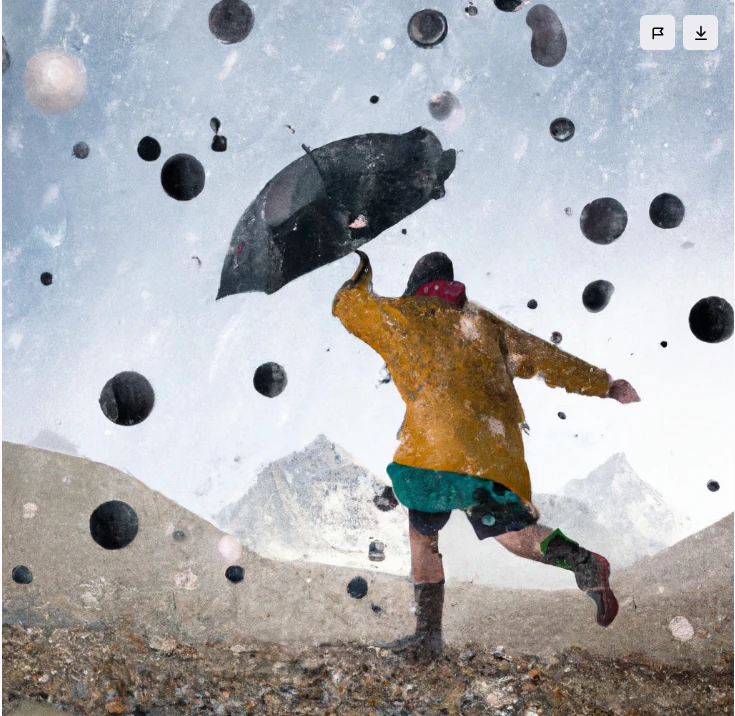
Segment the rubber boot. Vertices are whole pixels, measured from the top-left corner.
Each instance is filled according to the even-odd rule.
[[[573,571],[578,587],[595,601],[597,608],[597,622],[602,626],[609,626],[618,614],[618,602],[609,585],[610,566],[607,560],[602,556],[587,550],[565,536],[558,528],[540,544],[545,563]]]
[[[398,639],[382,646],[405,656],[408,661],[425,664],[435,660],[442,652],[442,618],[444,599],[444,582],[440,583],[424,583],[414,585],[415,600],[417,605],[416,610],[416,629],[415,634]]]

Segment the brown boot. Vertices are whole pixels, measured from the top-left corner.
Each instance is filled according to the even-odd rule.
[[[601,555],[591,552],[565,536],[558,528],[542,543],[541,548],[546,563],[573,571],[578,587],[594,600],[597,607],[597,623],[607,628],[618,614],[618,602],[609,584],[610,566],[607,560]]]
[[[432,662],[442,653],[442,617],[444,598],[444,582],[435,584],[424,583],[414,585],[415,599],[417,604],[416,613],[417,621],[415,634],[407,636],[381,646],[404,656],[406,660],[414,663],[425,664]]]

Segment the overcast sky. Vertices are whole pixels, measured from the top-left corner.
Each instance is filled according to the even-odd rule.
[[[266,182],[309,147],[368,132],[402,133],[421,125],[436,133],[444,147],[458,150],[456,170],[446,184],[447,193],[364,247],[373,264],[375,291],[398,296],[416,259],[430,250],[448,252],[469,297],[543,339],[560,330],[563,348],[633,383],[643,401],[635,406],[570,395],[533,380],[515,382],[532,430],[525,443],[534,492],[553,492],[623,450],[640,476],[702,528],[733,510],[733,340],[712,346],[698,341],[688,329],[688,311],[700,298],[715,295],[733,302],[732,5],[724,2],[552,2],[568,34],[568,53],[559,67],[543,68],[532,60],[525,12],[500,13],[489,0],[477,1],[478,16],[466,17],[461,1],[435,0],[449,20],[448,38],[435,50],[418,49],[406,36],[407,18],[424,3],[357,0],[351,3],[252,2],[256,26],[244,43],[220,45],[207,29],[208,2],[136,0],[124,4],[50,0],[3,3],[3,30],[13,63],[3,80],[3,440],[28,443],[47,430],[72,443],[81,454],[125,470],[204,517],[243,494],[263,465],[305,445],[323,432],[386,480],[404,407],[393,385],[377,386],[382,360],[331,317],[331,298],[358,265],[353,255],[295,281],[274,295],[246,294],[215,301],[223,260],[238,219]],[[67,49],[87,66],[87,97],[63,116],[44,116],[25,98],[23,68],[36,52]],[[155,411],[138,427],[118,427],[104,418],[97,401],[106,380],[124,369],[144,373],[156,391]],[[626,232],[611,246],[594,245],[580,233],[579,215],[585,203],[609,195],[623,203],[629,216]],[[191,202],[174,202],[160,187],[160,169],[166,158],[181,151],[197,156],[207,171],[205,191]],[[677,18],[678,46],[668,53],[639,50],[639,17],[643,13],[672,14]],[[685,52],[680,39],[684,14],[715,11],[719,18],[719,50]],[[647,218],[650,201],[664,191],[680,196],[687,210],[681,227],[665,232]],[[275,400],[260,396],[251,385],[256,366],[274,360],[288,371],[288,388]],[[450,127],[431,118],[426,106],[433,93],[454,92],[465,108],[465,124]],[[611,280],[616,289],[608,309],[593,315],[581,306],[582,289],[595,279]],[[561,115],[574,120],[577,135],[563,145],[550,138],[549,123]],[[163,152],[157,163],[142,162],[135,150],[145,134],[159,139]],[[217,115],[229,144],[226,153],[212,153],[209,120]],[[71,147],[80,140],[91,146],[87,160],[72,158]],[[41,272],[53,272],[53,286],[41,286]],[[709,479],[720,481],[719,493],[706,490]]]

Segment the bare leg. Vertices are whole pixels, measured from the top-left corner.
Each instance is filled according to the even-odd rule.
[[[518,531],[508,532],[494,538],[503,545],[506,549],[519,556],[540,562],[544,562],[544,556],[540,549],[541,542],[549,536],[553,531],[552,529],[537,523]]]
[[[444,582],[444,574],[442,558],[438,548],[438,534],[434,536],[426,536],[417,531],[413,526],[409,524],[409,536],[411,553],[412,579],[415,584]]]
[[[595,601],[597,608],[597,621],[602,626],[609,626],[618,614],[618,602],[609,584],[610,566],[608,562],[603,556],[590,552],[563,536],[552,538],[544,556],[541,550],[541,543],[555,531],[538,523],[519,531],[509,532],[495,537],[501,544],[516,555],[540,562],[565,568],[574,572],[577,586]]]
[[[414,634],[398,639],[383,646],[403,655],[409,662],[429,663],[438,657],[442,650],[442,616],[444,597],[444,574],[441,555],[438,550],[438,534],[434,536],[424,536],[410,525],[409,532],[412,566],[412,578],[417,606],[416,611],[416,629]]]

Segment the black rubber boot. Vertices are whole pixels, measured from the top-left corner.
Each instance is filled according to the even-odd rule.
[[[417,604],[416,613],[416,633],[399,639],[382,646],[402,655],[409,661],[422,664],[426,664],[435,660],[442,652],[442,618],[444,599],[444,582],[433,584],[426,583],[414,585],[415,599]]]
[[[602,626],[609,626],[618,614],[618,602],[609,585],[610,566],[607,560],[602,556],[587,550],[565,536],[558,528],[542,542],[541,549],[546,563],[573,571],[579,589],[583,591],[595,601],[597,608],[597,622]]]

